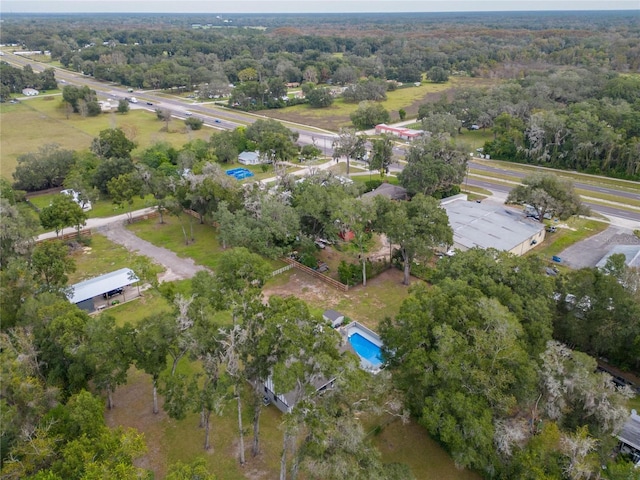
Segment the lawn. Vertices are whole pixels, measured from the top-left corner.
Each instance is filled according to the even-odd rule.
[[[576,243],[605,230],[610,224],[601,221],[590,219],[571,217],[570,219],[561,223],[558,227],[555,233],[547,233],[544,241],[540,246],[529,251],[526,255],[537,255],[549,259],[553,256],[558,254],[568,247]]]
[[[130,267],[134,255],[125,248],[112,242],[102,235],[94,233],[91,238],[89,245],[74,251],[72,255],[77,267],[76,272],[69,275],[69,283],[72,284],[123,268]]]
[[[0,142],[2,142],[2,161],[0,165],[0,175],[10,180],[20,155],[37,151],[41,147],[49,143],[57,143],[63,148],[73,150],[84,150],[89,148],[93,139],[103,130],[118,127],[123,129],[129,138],[137,143],[138,148],[133,151],[133,155],[157,142],[167,142],[176,147],[180,147],[189,141],[198,138],[209,140],[213,130],[207,128],[197,131],[187,131],[183,122],[179,120],[173,120],[169,126],[169,132],[163,131],[165,124],[157,120],[155,113],[142,109],[135,109],[124,115],[115,113],[102,114],[96,117],[83,117],[77,114],[71,114],[68,119],[62,106],[61,95],[57,94],[33,98],[14,104],[0,104]]]
[[[214,227],[206,224],[200,224],[198,220],[185,214],[181,217],[185,229],[189,235],[189,222],[191,217],[195,241],[186,245],[180,224],[180,220],[173,216],[165,215],[163,224],[159,223],[159,217],[134,223],[127,226],[131,231],[141,238],[157,246],[167,248],[183,258],[192,258],[198,264],[214,269],[217,265],[218,257],[223,251],[219,243]]]

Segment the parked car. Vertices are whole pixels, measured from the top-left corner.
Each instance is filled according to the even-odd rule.
[[[107,299],[112,297],[118,295],[122,294],[124,290],[125,289],[121,287],[112,290],[103,294],[103,298]]]

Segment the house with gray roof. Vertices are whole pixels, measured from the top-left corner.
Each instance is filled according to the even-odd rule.
[[[464,251],[476,247],[485,249],[492,248],[503,251],[507,251],[516,255],[522,255],[542,242],[545,237],[545,226],[539,222],[525,217],[520,210],[515,209],[502,205],[492,205],[484,203],[469,202],[466,195],[462,194],[443,199],[440,204],[446,211],[449,218],[450,225],[453,230],[454,243],[453,248]]]
[[[631,415],[626,421],[617,437],[620,442],[619,447],[620,453],[629,455],[636,466],[640,466],[640,415],[637,414],[636,410],[632,410]]]
[[[100,307],[95,302],[96,298],[104,298],[108,299],[113,296],[122,294],[124,299],[125,292],[124,288],[139,281],[133,270],[127,268],[123,268],[116,271],[112,272],[80,282],[71,286],[70,291],[67,296],[71,303],[75,304],[80,308],[89,312],[93,312]]]
[[[244,151],[238,155],[238,163],[245,165],[258,165],[264,162],[263,161],[258,151],[249,152],[251,151]]]

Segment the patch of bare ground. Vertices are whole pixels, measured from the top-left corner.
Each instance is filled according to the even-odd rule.
[[[166,476],[168,466],[166,460],[167,456],[165,447],[162,443],[164,425],[167,415],[162,409],[162,396],[158,396],[160,410],[158,414],[153,414],[152,404],[152,386],[151,379],[143,372],[131,367],[127,384],[116,389],[113,396],[115,407],[111,410],[106,410],[105,417],[106,424],[112,428],[120,426],[124,428],[132,427],[144,434],[147,450],[146,454],[135,461],[136,466],[153,471],[155,478],[160,479]]]

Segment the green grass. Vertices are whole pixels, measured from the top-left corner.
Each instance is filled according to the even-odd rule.
[[[407,112],[408,119],[416,116],[420,105],[438,97],[448,91],[465,87],[486,85],[488,80],[464,77],[451,77],[447,83],[442,84],[424,83],[418,87],[412,87],[401,88],[387,93],[387,100],[380,102],[391,115],[391,122],[399,121],[398,110],[403,109]],[[358,103],[347,103],[339,97],[329,108],[312,108],[306,104],[289,107],[282,109],[261,111],[260,114],[274,118],[295,123],[310,124],[329,131],[336,131],[341,127],[348,127],[352,126],[349,115],[358,108]],[[488,83],[495,84],[496,80],[492,80]]]
[[[214,130],[208,128],[188,132],[182,120],[174,120],[170,122],[169,132],[163,131],[164,123],[157,120],[155,113],[144,110],[132,110],[124,115],[114,113],[102,114],[96,117],[82,117],[77,114],[70,115],[68,119],[63,107],[60,95],[49,95],[22,101],[17,104],[0,104],[0,139],[2,143],[2,161],[0,165],[0,175],[10,180],[20,155],[37,151],[41,147],[49,143],[57,143],[63,148],[73,150],[85,150],[89,148],[93,139],[103,130],[118,127],[123,129],[129,138],[137,143],[138,147],[133,152],[134,156],[142,150],[157,142],[167,142],[176,147],[180,147],[187,142],[196,138],[208,140]]]
[[[102,235],[93,233],[89,245],[81,250],[75,251],[72,255],[77,267],[76,272],[69,275],[69,283],[72,284],[126,267],[130,267],[133,259],[136,256],[130,252],[125,248],[112,242]]]
[[[568,247],[587,238],[603,231],[608,227],[607,223],[595,220],[573,217],[567,221],[561,223],[569,228],[558,227],[556,233],[547,233],[544,242],[538,247],[528,252],[527,255],[539,255],[545,258],[549,258],[554,255],[558,254]]]
[[[481,480],[480,475],[468,470],[457,469],[448,453],[435,441],[429,437],[426,430],[412,421],[405,425],[398,421],[394,421],[383,428],[382,432],[374,437],[374,443],[382,453],[382,460],[386,463],[398,462],[409,465],[415,478],[421,480]]]
[[[124,208],[120,208],[109,200],[99,200],[92,203],[92,210],[86,212],[88,218],[96,218],[109,217],[114,215],[118,215],[126,213],[130,210],[133,211],[144,208],[149,206],[152,198],[152,196],[150,195],[144,198],[135,197],[134,202],[130,209],[128,205]],[[53,199],[59,193],[47,193],[43,194],[28,195],[29,201],[40,210],[50,205]]]
[[[142,292],[142,296],[131,301],[108,308],[105,313],[115,318],[117,325],[121,326],[127,323],[135,325],[145,318],[156,316],[162,313],[171,311],[171,306],[165,297],[164,297],[156,290],[150,289]]]
[[[193,226],[195,242],[185,245],[184,238],[179,220],[169,215],[164,215],[165,224],[159,224],[159,218],[155,218],[138,222],[128,226],[131,231],[141,238],[157,246],[166,248],[174,252],[179,256],[185,258],[192,258],[198,264],[215,269],[219,255],[223,251],[219,244],[214,227],[204,224],[199,224],[197,219],[193,218]],[[182,220],[188,235],[189,234],[188,215],[183,215]]]

